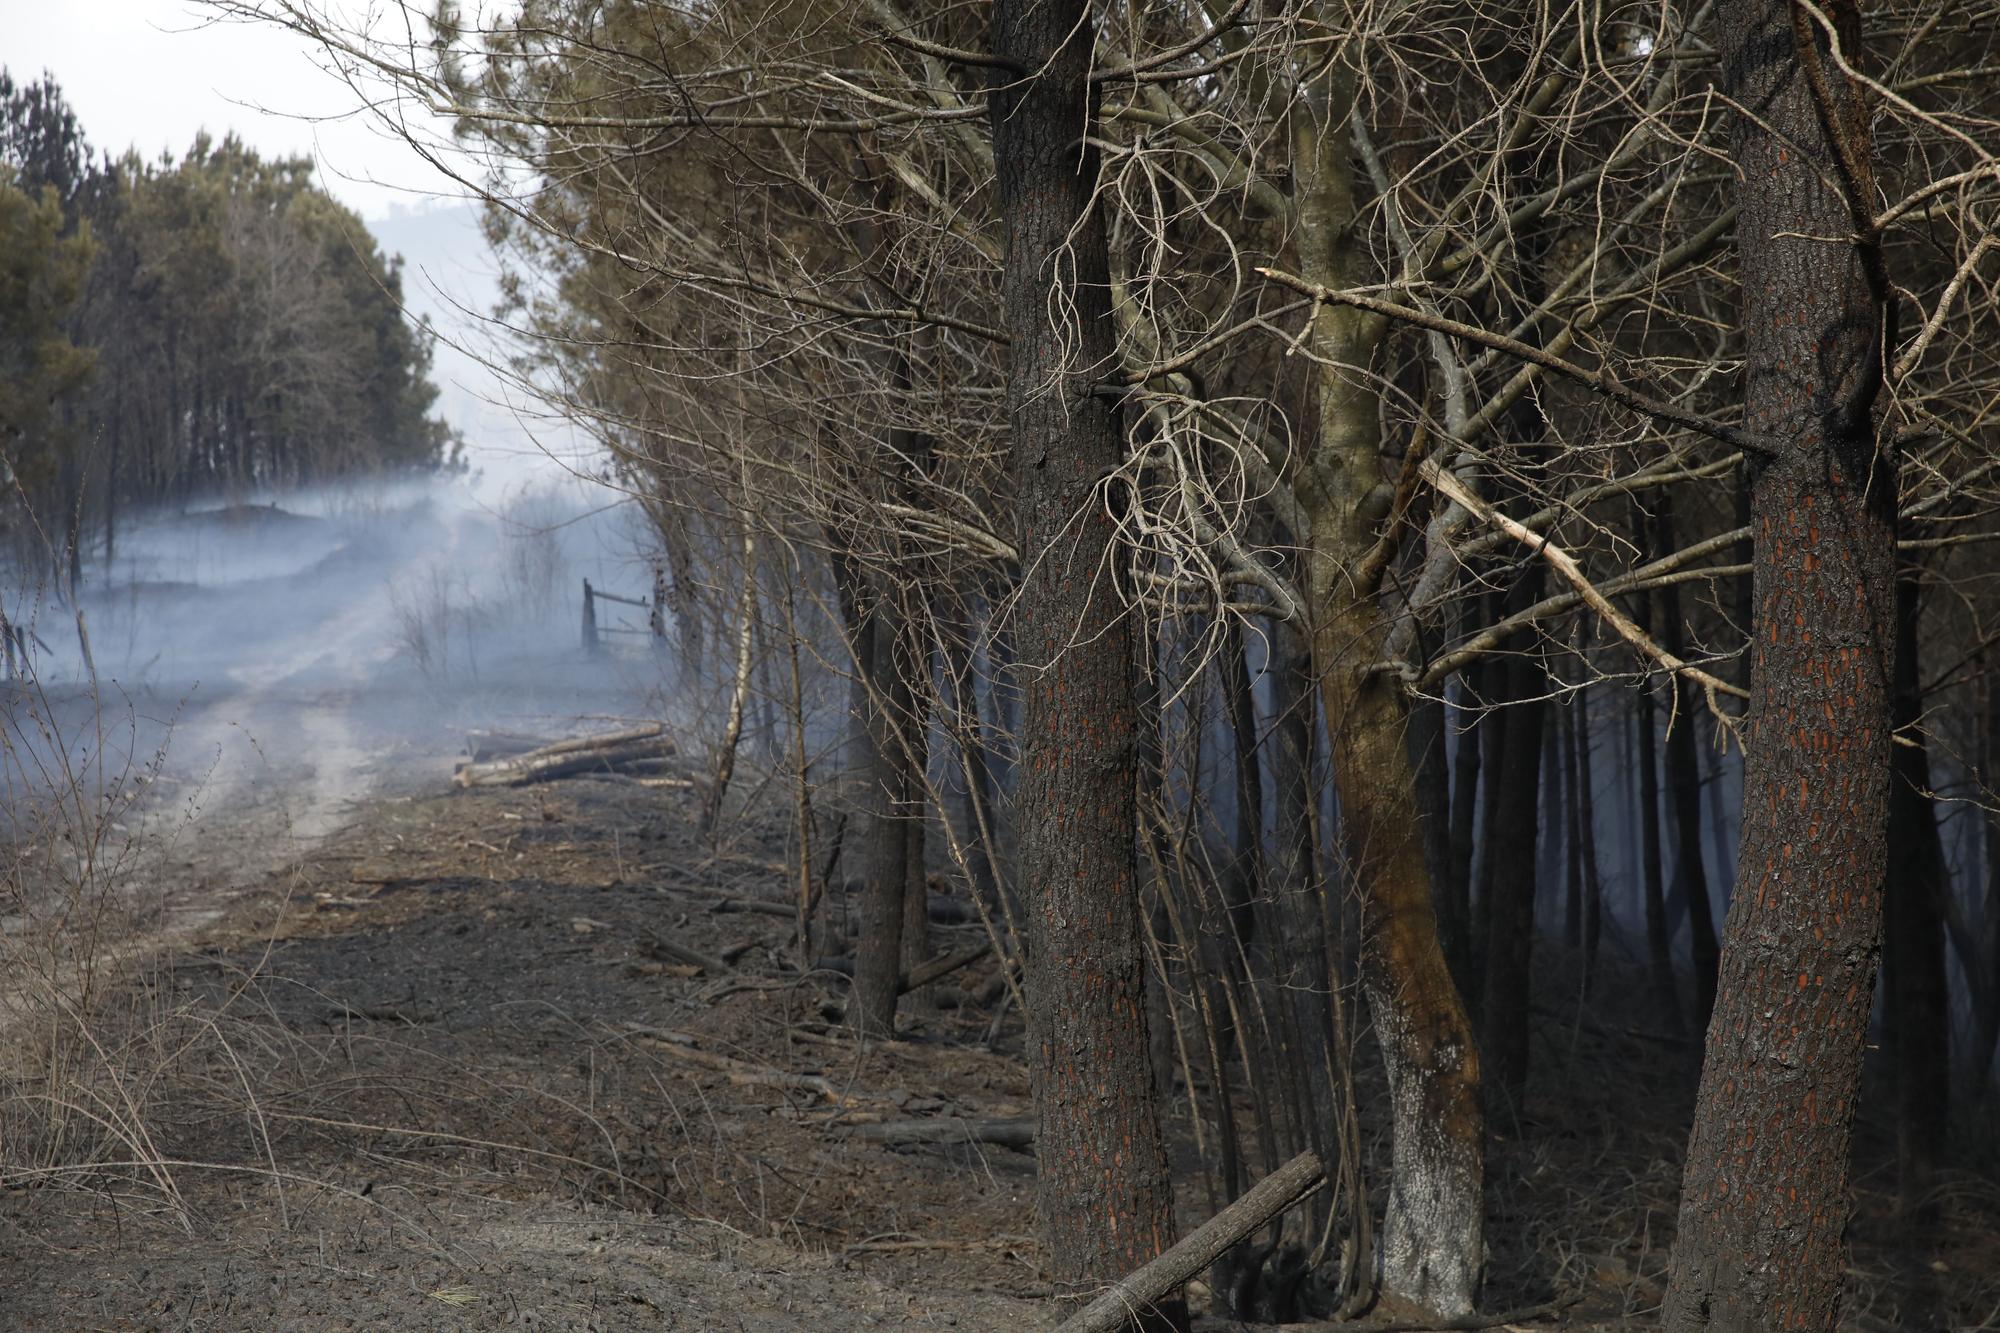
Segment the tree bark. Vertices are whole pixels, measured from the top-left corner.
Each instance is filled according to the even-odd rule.
[[[1883,346],[1896,343],[1884,317],[1888,286],[1871,230],[1875,196],[1866,113],[1806,11],[1785,0],[1758,0],[1719,8],[1724,79],[1738,111],[1733,144],[1741,212],[1737,226],[1746,376],[1745,426],[1774,444],[1753,484],[1754,682],[1736,899],[1729,923],[1685,1173],[1664,1326],[1672,1332],[1834,1328],[1843,1273],[1852,1120],[1876,969],[1890,791],[1896,475],[1893,439],[1872,420]],[[1851,0],[1827,5],[1847,59],[1860,60],[1859,14]]]
[[[1015,821],[1029,935],[1030,1056],[1039,1143],[1038,1212],[1052,1277],[1059,1291],[1075,1294],[1138,1267],[1174,1244],[1176,1227],[1159,1107],[1147,1064],[1145,961],[1136,868],[1135,727],[1131,625],[1109,580],[1115,532],[1097,481],[1124,458],[1118,407],[1094,386],[1117,361],[1110,304],[1107,238],[1096,204],[1095,90],[1090,81],[1095,29],[1086,0],[995,0],[991,51],[1022,74],[996,69],[989,91],[996,180],[1007,240],[1001,300],[1009,338],[1007,392],[1022,581],[1015,607],[1016,648],[1025,674]],[[1138,1323],[1185,1327],[1186,1306],[1169,1287]]]

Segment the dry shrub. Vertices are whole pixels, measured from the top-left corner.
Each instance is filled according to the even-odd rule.
[[[153,1190],[178,1211],[181,1196],[150,1125],[162,1065],[172,1057],[148,989],[135,983],[158,963],[145,935],[161,904],[148,893],[147,849],[170,844],[188,814],[144,810],[145,797],[160,777],[165,746],[143,752],[138,712],[127,699],[111,703],[88,690],[52,691],[32,677],[5,685],[9,695],[0,732],[0,979],[0,1177],[16,1183],[69,1181],[112,1175]]]

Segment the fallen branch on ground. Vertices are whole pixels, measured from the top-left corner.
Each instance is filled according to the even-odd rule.
[[[918,1144],[986,1143],[1027,1151],[1033,1148],[1036,1124],[1029,1118],[970,1120],[958,1117],[937,1117],[835,1126],[836,1131],[848,1137],[890,1146]]]
[[[1306,1151],[1269,1174],[1252,1189],[1171,1248],[1095,1298],[1090,1304],[1059,1326],[1058,1333],[1115,1333],[1128,1325],[1135,1312],[1147,1311],[1206,1269],[1213,1261],[1271,1219],[1316,1190],[1324,1181],[1324,1170],[1315,1152]]]
[[[658,1037],[644,1030],[632,1033],[637,1041],[678,1061],[721,1074],[736,1086],[764,1087],[813,1093],[838,1106],[860,1106],[866,1104],[867,1098],[844,1091],[822,1075],[797,1074],[757,1066],[726,1056],[703,1050],[681,1041]]]
[[[719,976],[733,971],[731,964],[670,940],[649,934],[644,937],[644,948],[646,952],[700,968],[712,975]]]
[[[899,979],[899,993],[907,993],[938,980],[990,954],[992,946],[990,940],[983,940],[977,944],[951,954],[931,959],[917,965]]]
[[[686,790],[694,789],[699,785],[695,780],[676,777],[654,777],[634,776],[625,772],[581,772],[562,776],[578,779],[612,783],[653,789]]]

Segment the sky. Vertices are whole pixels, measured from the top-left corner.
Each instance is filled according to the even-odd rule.
[[[409,147],[354,110],[355,96],[347,86],[316,63],[306,39],[269,25],[216,22],[191,0],[0,0],[0,59],[20,82],[52,72],[96,147],[119,150],[134,145],[147,157],[183,151],[203,128],[217,136],[229,129],[266,154],[310,154],[318,161],[322,185],[370,221],[459,191]]]

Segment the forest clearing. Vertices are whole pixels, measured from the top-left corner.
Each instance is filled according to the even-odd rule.
[[[365,215],[382,183],[272,134],[279,110],[100,149],[85,122],[134,97],[115,42],[61,70],[0,72],[0,1327],[154,1329],[1034,1327],[1072,1333],[1661,1327],[1671,1333],[2000,1328],[2000,441],[2000,13],[1989,2],[1309,0],[673,3],[669,0],[191,0],[174,52],[264,89],[240,42],[284,53],[333,104],[294,122],[365,129],[428,205]]]

